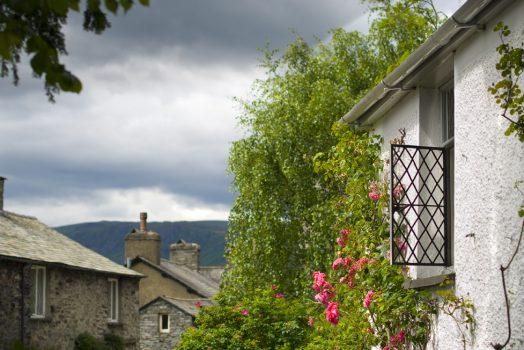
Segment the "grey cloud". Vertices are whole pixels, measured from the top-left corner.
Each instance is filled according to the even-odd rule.
[[[268,42],[274,47],[281,48],[294,38],[293,29],[312,43],[315,36],[323,37],[329,29],[343,26],[363,15],[365,8],[359,1],[336,0],[326,1],[304,0],[226,0],[218,1],[202,0],[180,1],[152,1],[150,8],[137,6],[125,15],[109,16],[113,26],[98,39],[80,30],[81,17],[77,15],[71,19],[70,36],[67,43],[72,56],[76,54],[77,59],[89,50],[90,59],[121,59],[128,55],[137,53],[154,55],[166,50],[174,50],[186,59],[202,62],[219,61],[223,63],[244,62],[252,60],[258,56],[257,49],[263,47]]]

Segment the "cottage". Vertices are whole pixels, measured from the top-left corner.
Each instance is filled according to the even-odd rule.
[[[128,267],[146,276],[140,283],[139,293],[140,305],[141,350],[165,349],[171,349],[179,340],[180,335],[187,327],[191,326],[198,309],[195,305],[212,305],[211,299],[218,291],[222,267],[201,267],[199,262],[200,246],[195,243],[188,243],[182,240],[170,245],[170,259],[161,259],[161,238],[158,233],[148,230],[147,223],[147,213],[140,213],[140,225],[138,229],[134,229],[125,237],[125,256]]]
[[[4,177],[0,179],[0,350],[10,350],[15,341],[45,349],[69,350],[73,348],[75,338],[80,334],[86,332],[100,339],[106,334],[114,334],[123,338],[127,349],[138,349],[139,319],[139,310],[138,287],[141,274],[117,264],[71,240],[32,217],[11,213],[3,209],[3,196]]]
[[[341,121],[372,129],[384,138],[383,157],[389,160],[391,188],[391,263],[409,266],[411,280],[405,284],[410,288],[434,288],[445,279],[451,280],[454,294],[470,299],[475,307],[476,332],[474,337],[464,335],[465,349],[490,349],[492,344],[505,343],[508,333],[504,295],[499,267],[509,261],[518,241],[521,225],[517,211],[522,202],[522,194],[514,188],[524,172],[524,146],[514,137],[505,137],[504,132],[508,126],[488,89],[491,84],[499,80],[495,65],[498,60],[496,49],[501,39],[492,29],[500,20],[509,25],[513,33],[509,40],[517,44],[524,41],[524,2],[507,0],[468,0],[439,30],[363,98]],[[511,308],[512,342],[520,349],[524,344],[524,272],[523,255],[521,251],[515,258],[506,278]],[[448,316],[441,314],[436,319],[430,349],[463,349],[462,336],[455,321]]]
[[[140,344],[142,350],[172,350],[179,340],[182,333],[189,327],[193,325],[194,320],[199,308],[212,305],[210,299],[185,299],[173,298],[165,296],[159,296],[140,308]]]

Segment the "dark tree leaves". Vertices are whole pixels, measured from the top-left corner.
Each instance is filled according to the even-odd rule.
[[[80,80],[60,62],[60,57],[67,54],[63,31],[63,27],[67,22],[68,11],[80,12],[80,0],[0,0],[0,77],[11,77],[15,85],[19,83],[18,70],[18,65],[23,54],[30,55],[30,63],[34,76],[44,79],[44,88],[50,101],[54,101],[54,96],[62,91],[78,93],[82,90],[82,85]],[[88,31],[100,34],[110,26],[105,10],[117,15],[119,7],[127,12],[133,5],[133,0],[105,0],[103,6],[100,0],[87,0],[83,11],[84,19],[83,28]],[[149,0],[140,0],[141,5],[148,6]]]

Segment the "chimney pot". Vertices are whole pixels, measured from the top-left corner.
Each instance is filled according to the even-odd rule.
[[[6,179],[7,178],[3,178],[5,177],[0,176],[0,211],[3,211],[4,207],[3,205],[4,203],[4,183]]]
[[[147,232],[147,213],[145,212],[141,212],[140,215],[140,231],[145,232]]]

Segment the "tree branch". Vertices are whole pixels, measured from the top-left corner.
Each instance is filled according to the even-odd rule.
[[[524,230],[524,220],[523,220],[520,233],[518,242],[516,247],[509,261],[506,266],[502,265],[500,266],[501,276],[506,308],[506,312],[508,328],[508,335],[506,340],[503,344],[497,343],[495,344],[491,343],[491,346],[496,350],[500,350],[505,348],[509,344],[511,337],[512,330],[511,329],[511,323],[510,308],[509,299],[505,277],[505,271],[509,269],[515,257],[519,250]]]

